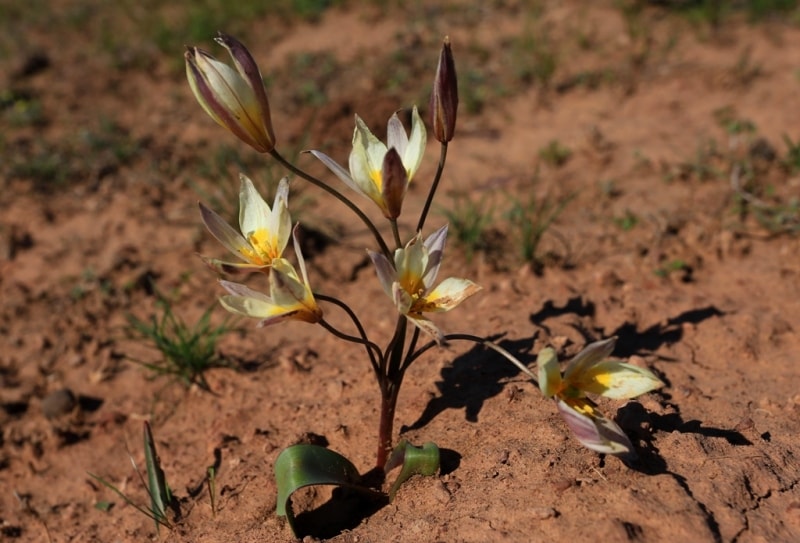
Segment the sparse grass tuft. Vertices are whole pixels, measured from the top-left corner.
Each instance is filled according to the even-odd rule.
[[[789,136],[784,134],[783,139],[787,147],[787,153],[783,163],[790,172],[794,174],[800,172],[800,141],[794,142]]]
[[[134,316],[128,314],[129,334],[134,338],[149,342],[162,354],[162,360],[154,363],[135,361],[158,375],[167,375],[179,380],[186,385],[196,384],[205,390],[210,390],[204,374],[208,369],[228,366],[217,352],[217,342],[224,335],[235,330],[228,319],[218,326],[211,325],[210,318],[215,305],[207,309],[196,323],[190,325],[174,314],[169,300],[159,294],[158,306],[162,309],[159,316],[154,315],[148,320],[141,320]]]
[[[515,235],[518,246],[519,254],[523,261],[530,263],[536,270],[542,267],[542,258],[539,252],[539,247],[543,236],[569,203],[577,195],[573,194],[559,198],[553,197],[548,194],[538,198],[532,191],[527,200],[514,199],[510,208],[505,215],[510,224]]]
[[[622,230],[626,232],[633,230],[639,222],[639,217],[630,210],[626,210],[624,214],[621,216],[614,217],[613,220],[614,224]]]
[[[483,205],[484,199],[474,200],[465,195],[459,195],[453,197],[453,206],[449,209],[441,209],[441,213],[447,218],[449,225],[449,233],[454,236],[457,244],[464,249],[467,261],[471,262],[475,252],[486,250],[488,242],[487,237],[487,231],[494,219],[494,208],[484,209]]]
[[[548,144],[540,149],[538,153],[539,156],[545,163],[554,167],[560,167],[566,164],[566,163],[572,155],[572,151],[557,140],[551,140]]]

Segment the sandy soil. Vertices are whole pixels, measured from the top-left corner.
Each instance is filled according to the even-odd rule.
[[[426,101],[442,35],[450,34],[461,80],[462,107],[438,204],[451,210],[455,197],[468,197],[494,212],[486,243],[472,258],[452,239],[441,276],[464,275],[484,286],[481,293],[436,321],[447,331],[493,336],[532,365],[537,350],[553,345],[564,359],[592,340],[617,335],[615,356],[651,368],[667,386],[632,402],[600,402],[630,436],[641,458],[632,466],[584,449],[572,438],[553,405],[514,367],[489,352],[459,342],[432,352],[412,366],[400,397],[395,432],[415,443],[434,441],[444,450],[441,475],[413,479],[383,509],[347,516],[348,525],[330,534],[329,518],[305,513],[306,540],[357,541],[635,541],[786,542],[800,540],[800,463],[798,459],[800,274],[797,201],[800,181],[783,138],[800,139],[800,29],[776,18],[753,24],[733,15],[714,29],[654,6],[625,16],[616,3],[544,2],[541,13],[513,2],[490,9],[469,5],[384,14],[373,8],[328,10],[317,23],[278,23],[268,15],[254,22],[246,40],[268,77],[276,132],[285,154],[314,146],[345,162],[355,111],[379,134],[391,111]],[[191,324],[223,293],[196,254],[222,258],[225,252],[201,226],[197,200],[233,217],[240,169],[265,186],[283,173],[214,125],[196,105],[181,74],[181,50],[165,56],[145,41],[102,42],[107,23],[123,36],[133,23],[96,6],[75,23],[73,10],[16,19],[3,41],[0,206],[0,531],[2,541],[292,541],[286,521],[277,517],[272,463],[283,448],[305,439],[324,441],[366,471],[373,465],[379,395],[363,351],[303,322],[261,329],[243,319],[218,345],[229,366],[206,372],[211,392],[157,377],[131,360],[160,361],[150,344],[130,337],[127,315],[147,319],[160,314],[153,287],[171,299],[174,312]],[[296,180],[289,205],[318,242],[307,244],[313,288],[348,301],[379,339],[392,334],[392,308],[363,257],[369,234],[323,193]],[[141,421],[149,420],[181,513],[173,531],[156,536],[153,523],[87,475],[100,474],[142,504],[147,499],[127,455],[142,466]],[[572,198],[544,236],[536,267],[518,258],[520,244],[504,213],[514,200]],[[438,151],[432,142],[400,221],[410,229],[423,203]],[[215,513],[203,482],[209,465],[217,466]],[[572,151],[562,164],[541,150],[553,140]],[[549,59],[555,62],[551,76],[535,71]],[[439,211],[428,221],[431,230],[447,220]],[[326,495],[309,494],[306,504],[323,505]],[[299,164],[324,174],[305,154]],[[227,316],[217,307],[214,324]]]

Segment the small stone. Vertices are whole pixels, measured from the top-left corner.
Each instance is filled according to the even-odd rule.
[[[53,419],[71,413],[75,408],[77,404],[77,398],[70,389],[64,388],[50,393],[42,399],[41,405],[43,413],[47,419]]]
[[[448,503],[451,498],[451,494],[449,490],[445,484],[439,481],[433,486],[432,493],[434,497],[439,503],[444,504]]]
[[[557,512],[554,508],[550,507],[533,507],[530,511],[530,515],[534,518],[540,520],[545,520],[551,518],[557,517]]]
[[[554,490],[559,493],[564,491],[573,486],[573,480],[565,478],[560,478],[555,480],[551,483]]]

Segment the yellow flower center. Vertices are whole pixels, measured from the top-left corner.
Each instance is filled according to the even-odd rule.
[[[261,228],[250,233],[247,237],[251,247],[243,247],[241,252],[251,263],[259,265],[270,265],[274,259],[280,257],[272,243],[272,237],[266,229]]]
[[[594,418],[599,415],[599,412],[594,408],[592,404],[585,399],[581,398],[562,398],[566,403],[576,411],[587,416]]]

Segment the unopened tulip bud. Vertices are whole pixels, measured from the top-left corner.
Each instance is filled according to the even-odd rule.
[[[442,143],[448,142],[453,138],[456,121],[458,102],[458,92],[456,71],[450,45],[449,37],[445,37],[439,59],[430,102],[430,109],[432,121],[432,128],[435,138]]]
[[[400,156],[395,148],[390,148],[384,157],[381,173],[382,181],[382,195],[385,206],[384,213],[387,218],[391,220],[395,219],[400,216],[403,200],[406,193],[409,182],[407,172]]]
[[[209,53],[197,48],[189,48],[185,54],[187,75],[190,86],[197,100],[210,117],[241,140],[260,152],[265,153],[269,152],[274,148],[275,142],[266,90],[258,67],[248,50],[235,38],[220,33],[215,41],[225,47],[233,59],[235,70],[228,65],[216,60]]]

